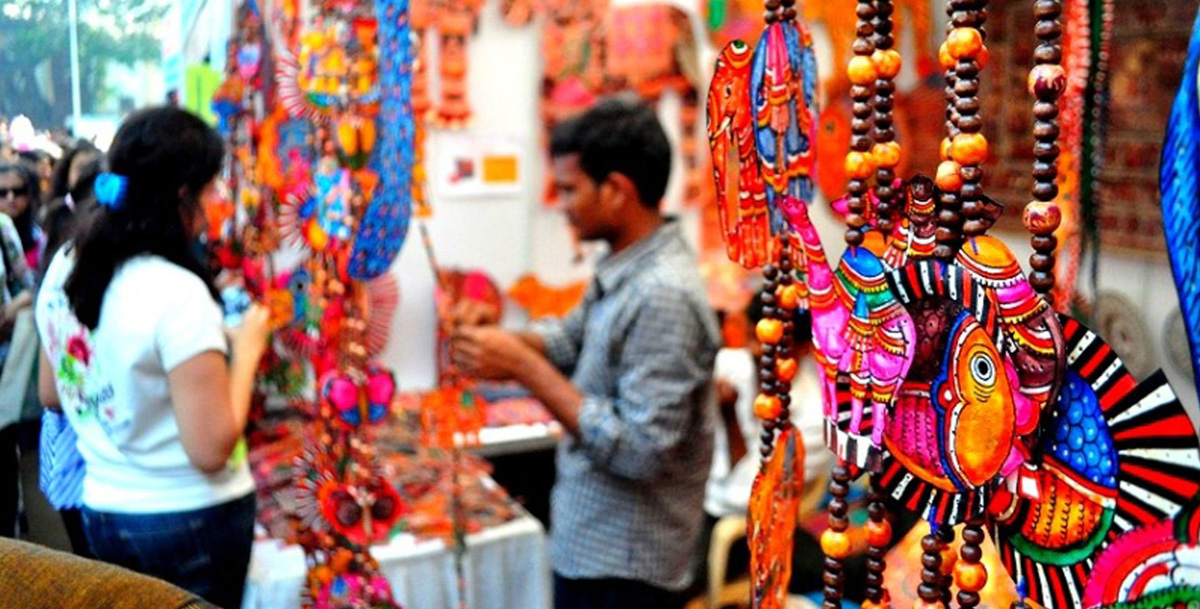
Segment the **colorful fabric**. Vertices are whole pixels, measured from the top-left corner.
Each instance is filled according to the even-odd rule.
[[[57,510],[72,509],[82,507],[83,480],[86,470],[86,465],[77,448],[77,436],[64,414],[46,409],[43,413],[39,447],[40,455],[40,487],[48,502]]]

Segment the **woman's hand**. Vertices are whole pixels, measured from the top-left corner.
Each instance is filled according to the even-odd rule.
[[[257,363],[265,352],[270,332],[270,311],[260,303],[254,303],[244,312],[241,325],[230,333],[233,340],[232,348],[235,355],[245,357]]]

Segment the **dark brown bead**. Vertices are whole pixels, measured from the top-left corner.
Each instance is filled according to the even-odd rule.
[[[959,118],[957,125],[960,130],[965,133],[978,133],[982,128],[982,119],[977,115],[964,115]]]
[[[778,21],[779,17],[777,13],[773,11],[766,11],[763,15],[764,21],[769,25],[774,23]]]
[[[841,571],[843,567],[842,560],[827,556],[824,559],[824,568],[827,570],[834,570]]]
[[[885,519],[887,515],[887,507],[882,501],[871,501],[867,507],[869,517],[875,521],[881,521]]]
[[[870,151],[874,141],[868,136],[864,134],[865,135],[853,135],[851,138],[851,146],[853,150],[861,152],[866,152]]]
[[[1060,149],[1056,143],[1052,141],[1036,141],[1033,147],[1033,151],[1034,155],[1038,160],[1051,161],[1055,160],[1060,154]]]
[[[772,452],[772,448],[771,443],[773,440],[773,433],[770,439],[764,437],[760,447],[760,456],[765,460],[769,458]]]
[[[940,554],[936,553],[922,553],[922,567],[932,571],[936,571],[940,568],[942,561]]]
[[[923,537],[921,543],[921,547],[924,552],[931,553],[935,553],[940,552],[942,548],[942,544],[935,535],[930,534]]]
[[[1040,293],[1047,293],[1054,287],[1055,283],[1053,276],[1043,272],[1035,271],[1030,274],[1029,282],[1033,288]]]
[[[1060,0],[1037,0],[1034,4],[1034,14],[1037,19],[1055,19],[1062,13],[1062,6]]]
[[[856,9],[856,14],[859,19],[866,21],[873,19],[875,15],[875,8],[871,2],[862,1],[857,4]]]
[[[972,608],[978,605],[981,599],[979,593],[973,592],[959,591],[957,594],[957,600],[960,605],[965,608]]]
[[[896,135],[894,129],[890,128],[891,123],[887,121],[886,126],[883,121],[877,121],[877,128],[873,130],[872,134],[875,140],[881,142],[890,142],[896,140]]]
[[[1033,188],[1033,196],[1040,201],[1052,201],[1058,196],[1058,186],[1054,183],[1036,183]]]
[[[943,208],[938,211],[938,221],[941,225],[948,226],[952,226],[961,223],[963,218],[957,210]]]
[[[797,13],[796,9],[792,7],[789,7],[783,10],[783,19],[787,21],[793,21],[797,18]]]
[[[764,266],[762,272],[764,277],[769,280],[778,277],[778,271],[777,267],[771,264],[769,264]]]
[[[918,588],[918,595],[924,601],[933,603],[939,601],[941,597],[941,592],[937,586],[925,583],[921,583]]]
[[[960,549],[960,555],[962,559],[972,563],[977,563],[981,561],[982,557],[982,551],[979,545],[964,544]]]
[[[852,131],[858,133],[865,133],[869,131],[873,125],[872,120],[865,118],[852,118],[851,125]]]
[[[964,205],[965,205],[967,201],[978,201],[982,196],[983,190],[978,182],[964,182],[960,192]]]
[[[1051,41],[1061,38],[1062,28],[1059,22],[1055,20],[1040,20],[1036,22],[1034,32],[1037,37],[1042,40]]]
[[[868,40],[856,39],[852,46],[853,53],[857,55],[870,55],[874,50],[874,45]]]
[[[991,226],[992,222],[988,220],[982,220],[972,219],[964,222],[963,229],[964,235],[971,236],[978,236],[984,234]]]
[[[773,11],[779,9],[781,5],[781,0],[767,0],[764,2],[764,6],[767,10],[771,10]]]
[[[974,79],[965,79],[961,78],[954,83],[954,91],[957,96],[961,98],[966,97],[973,97],[979,94],[979,82]]]
[[[1039,253],[1035,253],[1030,256],[1030,266],[1037,271],[1049,272],[1054,269],[1055,259],[1053,255]]]
[[[850,522],[848,518],[843,516],[830,516],[829,523],[830,528],[839,532],[844,532],[849,528]]]
[[[852,115],[858,118],[867,119],[871,117],[873,110],[871,104],[867,101],[870,97],[870,89],[864,86],[858,85],[852,86],[852,97],[858,100],[853,103],[851,107]]]
[[[836,497],[831,498],[828,504],[828,509],[831,513],[838,514],[845,513],[848,509],[848,503],[843,497]]]
[[[961,114],[978,114],[981,107],[981,101],[976,97],[966,97],[956,99],[955,104],[955,109]]]
[[[1057,168],[1055,164],[1047,162],[1035,161],[1033,164],[1033,176],[1036,181],[1054,181],[1057,176]]]
[[[1037,120],[1046,122],[1053,121],[1058,115],[1058,106],[1054,103],[1042,101],[1039,101],[1034,103],[1033,111],[1034,115]]]
[[[984,530],[977,525],[972,526],[970,523],[962,530],[962,539],[964,543],[978,546],[983,543],[986,537]]]
[[[1052,233],[1047,235],[1034,235],[1031,239],[1031,245],[1036,250],[1044,252],[1051,252],[1055,250],[1057,246],[1057,239]]]
[[[865,565],[868,570],[878,573],[884,571],[886,567],[886,562],[882,560],[874,558],[869,558],[865,561]]]
[[[937,539],[943,544],[947,544],[953,542],[955,538],[955,530],[952,526],[944,525],[939,525],[934,533]]]
[[[840,572],[828,571],[824,571],[822,579],[825,586],[841,586],[843,577]]]
[[[823,592],[827,599],[825,603],[829,603],[828,599],[833,598],[840,600],[842,594],[841,585],[836,586],[823,586]],[[840,609],[840,603],[839,604],[835,604],[832,606]],[[839,576],[839,582],[840,580],[840,574]]]
[[[765,317],[774,318],[778,318],[779,314],[779,308],[772,306],[765,306],[762,308],[762,312]]]
[[[831,600],[827,599],[823,601],[822,605],[822,609],[842,609],[842,604],[838,601],[840,601],[840,592],[836,600]]]
[[[1034,137],[1039,140],[1054,140],[1058,138],[1060,133],[1059,127],[1055,123],[1038,121],[1034,123],[1033,132]]]
[[[964,197],[963,203],[961,208],[961,212],[965,218],[967,218],[966,222],[970,223],[970,219],[979,217],[985,210],[983,202],[976,198]]]
[[[868,572],[865,577],[865,583],[867,586],[876,587],[883,585],[883,578],[882,574],[875,572]]]
[[[1059,64],[1062,60],[1062,53],[1061,48],[1056,45],[1040,45],[1034,52],[1034,59],[1036,63],[1043,64]]]

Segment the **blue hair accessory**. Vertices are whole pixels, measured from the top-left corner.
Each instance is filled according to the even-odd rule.
[[[128,177],[111,173],[101,173],[96,177],[93,187],[93,191],[97,201],[101,206],[111,210],[117,210],[122,206],[128,186]]]

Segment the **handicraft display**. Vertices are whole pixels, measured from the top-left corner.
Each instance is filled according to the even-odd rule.
[[[382,352],[399,297],[394,278],[386,274],[404,240],[411,211],[414,138],[411,79],[413,62],[407,0],[380,0],[374,3],[317,2],[310,7],[288,0],[265,14],[250,0],[239,9],[239,33],[231,43],[231,68],[215,104],[230,144],[229,199],[207,209],[223,266],[241,273],[247,293],[269,305],[275,342],[265,362],[268,393],[283,393],[289,405],[312,421],[303,429],[286,505],[290,529],[281,534],[304,549],[309,567],[301,604],[315,609],[353,606],[396,607],[391,590],[370,553],[370,545],[386,542],[407,508],[395,486],[382,474],[370,431],[389,418],[397,388],[392,372],[372,358]]]
[[[773,452],[788,435],[788,390],[796,363],[790,352],[791,311],[799,305],[811,308],[816,359],[822,370],[826,440],[839,459],[830,482],[829,528],[823,535],[825,608],[840,608],[845,586],[844,560],[851,554],[847,496],[854,478],[869,475],[865,608],[888,607],[884,555],[891,536],[885,505],[891,502],[928,520],[915,608],[978,607],[989,573],[981,550],[989,532],[1023,601],[1050,609],[1080,606],[1164,606],[1157,601],[1188,599],[1200,582],[1190,553],[1195,537],[1180,533],[1200,492],[1200,444],[1193,423],[1160,372],[1139,383],[1103,338],[1063,313],[1069,298],[1054,299],[1059,241],[1079,241],[1078,232],[1063,231],[1064,207],[1079,201],[1081,170],[1080,102],[1063,96],[1095,89],[1095,81],[1078,82],[1094,34],[1077,19],[1102,19],[1110,4],[1034,0],[1030,23],[1015,31],[1033,32],[1032,69],[1023,83],[1032,99],[1032,200],[1023,209],[1022,222],[1032,236],[1029,275],[1004,243],[988,234],[1004,208],[985,193],[985,170],[995,155],[985,134],[987,107],[979,94],[987,61],[987,0],[949,0],[947,38],[938,55],[945,82],[945,134],[935,178],[899,175],[901,151],[896,132],[894,78],[900,72],[891,0],[859,0],[847,74],[851,102],[848,135],[845,251],[835,268],[830,264],[793,181],[780,179],[775,159],[804,159],[811,146],[787,154],[789,127],[807,125],[816,108],[800,95],[809,72],[787,89],[772,84],[798,76],[790,59],[806,52],[805,36],[788,36],[797,9],[790,2],[767,0],[766,79],[755,80],[760,53],[735,40],[721,52],[710,93],[710,126],[718,209],[730,258],[749,267],[764,265],[764,318],[756,330],[764,346],[755,411],[764,421],[763,466],[753,494],[750,524],[755,607],[777,606],[779,577],[788,562],[773,549],[791,530],[758,493],[773,492],[778,505],[787,506]],[[1195,118],[1195,58],[1182,97]],[[1103,569],[1121,582],[1100,592],[1092,570]],[[1162,567],[1139,571],[1139,555]],[[725,193],[727,179],[739,185],[735,197]],[[961,548],[949,550],[960,526]],[[1171,150],[1194,153],[1194,142]],[[1008,87],[994,93],[1012,102]],[[737,158],[737,180],[727,166]]]

